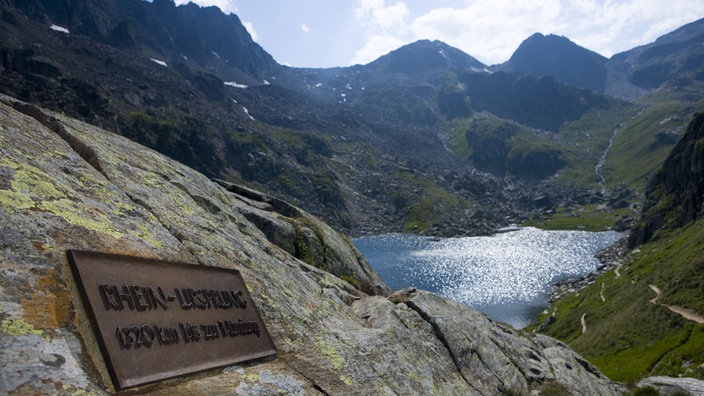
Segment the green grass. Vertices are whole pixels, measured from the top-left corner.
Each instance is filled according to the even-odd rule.
[[[584,114],[577,120],[564,124],[556,135],[555,140],[563,145],[563,157],[567,162],[566,167],[558,175],[557,182],[566,185],[574,185],[586,187],[595,187],[599,181],[595,174],[594,169],[602,155],[607,148],[614,129],[621,123],[637,113],[638,107],[633,105],[615,102],[608,110],[592,110]]]
[[[459,118],[446,123],[445,130],[448,135],[450,148],[461,157],[471,159],[474,153],[466,137],[469,128],[477,135],[498,134],[509,129],[514,129],[513,135],[506,140],[507,147],[514,152],[557,150],[561,153],[561,158],[567,162],[565,167],[559,171],[556,180],[559,184],[589,188],[596,188],[599,181],[593,169],[606,149],[615,128],[621,125],[620,134],[628,136],[633,135],[638,139],[639,124],[630,125],[629,120],[637,115],[643,105],[614,102],[607,110],[592,110],[585,113],[577,120],[565,123],[558,132],[543,132],[532,130],[514,122],[490,115],[483,115],[470,118]],[[603,169],[603,173],[610,177],[613,185],[628,172],[634,168],[642,170],[643,174],[632,176],[622,180],[627,181],[633,178],[642,178],[650,174],[654,167],[661,163],[667,153],[659,151],[638,157],[629,156],[628,161],[614,161],[622,155],[621,151],[626,151],[627,146],[619,146],[617,150],[612,147],[612,153]],[[678,103],[673,109],[685,107],[682,103]],[[640,163],[645,160],[651,161],[645,167]],[[641,144],[653,143],[647,139],[640,139],[647,142]],[[641,182],[638,186],[642,191],[643,186]],[[644,123],[653,121],[647,118]]]
[[[402,231],[410,233],[422,233],[428,231],[436,224],[442,221],[444,217],[461,209],[462,204],[458,197],[443,189],[434,182],[420,175],[410,172],[401,171],[396,173],[395,177],[400,180],[403,180],[410,185],[416,186],[420,196],[418,197],[406,197],[399,194],[394,198],[406,202],[413,202],[408,208],[408,214]]]
[[[466,138],[466,131],[468,130],[472,123],[471,119],[462,118],[458,118],[449,122],[445,125],[445,129],[448,134],[450,143],[449,146],[459,157],[468,158],[473,154],[472,149]]]
[[[703,314],[704,290],[701,286],[704,280],[704,220],[700,220],[688,227],[670,232],[657,241],[649,243],[632,253],[620,270],[620,277],[612,270],[603,275],[591,285],[578,293],[569,295],[554,303],[546,312],[556,312],[557,321],[547,328],[546,333],[568,343],[579,353],[589,360],[613,380],[627,382],[635,381],[647,375],[693,376],[704,379],[704,337],[704,325],[687,320],[663,306],[650,303],[655,294],[650,288],[651,283],[663,290],[658,303],[677,304]],[[581,316],[586,314],[587,332],[582,335]],[[545,320],[548,314],[544,314],[538,322]]]
[[[619,133],[607,158],[607,163],[603,170],[607,177],[609,183],[624,183],[637,190],[643,190],[648,179],[663,162],[673,145],[658,145],[655,136],[659,131],[676,130],[682,130],[687,122],[679,122],[675,123],[669,122],[661,123],[673,115],[682,107],[680,103],[660,103],[649,107],[637,118],[625,124]]]
[[[569,210],[558,210],[554,214],[538,219],[533,219],[528,221],[523,224],[525,226],[531,226],[546,230],[574,230],[597,231],[603,231],[611,229],[616,222],[624,217],[633,214],[630,208],[617,209],[602,208],[595,205],[590,205]]]
[[[660,166],[672,148],[672,144],[658,144],[656,134],[660,132],[683,132],[690,120],[691,109],[701,109],[704,104],[704,98],[693,98],[690,93],[664,88],[642,99],[638,103],[642,110],[637,116],[630,118],[623,117],[625,121],[608,157],[604,170],[607,180],[607,184],[612,186],[624,183],[634,190],[642,191],[648,179]]]

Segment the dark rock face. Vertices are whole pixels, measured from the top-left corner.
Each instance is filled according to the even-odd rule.
[[[239,270],[276,346],[279,356],[274,360],[212,370],[138,388],[133,392],[163,395],[219,394],[252,395],[290,394],[361,395],[372,393],[411,395],[441,394],[492,395],[515,392],[527,394],[548,384],[575,395],[617,395],[620,389],[565,345],[549,337],[527,334],[494,322],[470,308],[426,292],[409,289],[384,297],[388,290],[349,241],[304,211],[260,192],[237,185],[215,182],[190,168],[124,138],[79,121],[1,95],[0,106],[0,271],[3,277],[0,337],[0,394],[110,394],[114,390],[66,259],[66,249],[97,251]]]
[[[459,80],[468,87],[467,94],[476,111],[487,111],[507,119],[515,121],[530,127],[553,131],[557,131],[564,122],[577,119],[587,110],[597,108],[606,108],[610,100],[586,89],[577,89],[559,82],[549,76],[542,76],[536,77],[513,73],[498,72],[493,74],[469,73],[465,72],[459,75]]]
[[[701,217],[704,193],[704,114],[698,113],[693,118],[688,126],[687,130],[665,161],[661,169],[650,181],[646,193],[646,197],[641,216],[631,233],[629,244],[632,248],[656,237],[659,229],[671,229],[681,227]]]
[[[235,14],[225,15],[216,7],[202,8],[192,3],[179,8],[170,0],[156,0],[151,4],[138,0],[126,0],[119,3],[105,0],[72,0],[59,2],[35,0],[9,2],[33,19],[49,24],[55,24],[68,29],[72,33],[87,36],[94,40],[120,48],[167,60],[186,59],[186,63],[196,64],[203,70],[207,69],[216,74],[222,79],[249,76],[249,81],[253,78],[263,78],[274,69],[279,67],[272,57],[254,42]]]
[[[473,150],[473,160],[477,168],[500,173],[505,170],[505,163],[509,150],[506,143],[507,137],[496,134],[492,134],[487,136],[478,136],[471,131],[467,131],[466,137]]]
[[[512,174],[527,178],[540,179],[553,175],[567,163],[561,157],[561,153],[556,150],[542,150],[518,151],[511,152],[508,158],[508,169]]]
[[[565,37],[553,35],[544,35],[537,33],[520,43],[521,44],[508,61],[500,66],[498,70],[512,71],[551,76],[557,80],[575,86],[590,89],[597,92],[604,92],[606,77],[606,70],[605,66],[607,59],[600,55],[577,45]]]

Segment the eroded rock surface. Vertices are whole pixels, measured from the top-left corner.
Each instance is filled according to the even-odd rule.
[[[704,394],[704,381],[692,378],[678,378],[662,376],[653,376],[642,379],[637,385],[640,388],[644,388],[648,387],[655,388],[662,395],[674,395],[679,394],[700,395]]]
[[[228,394],[257,395],[273,394],[384,395],[439,394],[491,395],[509,391],[527,394],[551,383],[573,394],[616,394],[619,388],[566,346],[548,337],[528,335],[496,323],[470,308],[422,291],[404,290],[385,297],[389,290],[346,238],[296,208],[272,201],[263,194],[213,181],[187,167],[125,139],[92,126],[4,97],[0,97],[0,292],[0,394],[44,394],[109,393],[114,391],[68,265],[66,249],[79,249],[239,269],[278,349],[277,359],[215,369],[135,389],[157,395]]]

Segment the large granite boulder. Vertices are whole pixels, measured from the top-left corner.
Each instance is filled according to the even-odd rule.
[[[239,270],[276,346],[277,358],[208,370],[135,388],[132,392],[161,395],[224,394],[260,395],[283,394],[367,395],[372,394],[524,394],[547,387],[573,394],[617,394],[619,388],[561,342],[547,337],[526,334],[491,321],[470,308],[425,292],[409,289],[392,294],[347,239],[300,210],[243,187],[212,181],[200,174],[153,151],[98,128],[2,96],[0,100],[0,340],[0,394],[107,394],[115,391],[65,253],[72,248]]]

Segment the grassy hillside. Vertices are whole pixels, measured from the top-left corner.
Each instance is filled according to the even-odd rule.
[[[698,82],[687,88],[669,88],[661,89],[639,101],[640,111],[637,115],[630,117],[624,117],[623,124],[608,155],[604,169],[607,185],[612,186],[623,184],[636,191],[643,191],[648,179],[659,167],[685,129],[693,112],[704,108],[703,84]]]
[[[557,301],[540,319],[539,324],[553,314],[557,320],[542,331],[566,342],[614,380],[631,382],[648,375],[690,376],[704,379],[704,325],[684,318],[665,306],[678,306],[704,316],[704,220],[700,220],[682,229],[671,231],[658,240],[644,245],[632,252],[620,268],[604,274],[586,289]],[[651,302],[657,295],[651,285],[662,291],[655,303]],[[586,325],[586,332],[583,333],[582,316]]]
[[[523,226],[530,226],[546,230],[580,230],[596,232],[609,230],[613,228],[614,224],[634,213],[629,207],[616,209],[606,208],[601,205],[586,205],[575,208],[568,208],[560,207],[552,214],[543,218],[537,218],[524,222]]]
[[[638,114],[639,106],[620,102],[614,104],[608,110],[593,110],[586,113],[577,120],[562,125],[557,135],[557,140],[565,146],[565,158],[568,162],[566,167],[558,176],[558,183],[569,185],[579,185],[589,188],[599,189],[600,178],[595,174],[595,167],[604,153],[611,150],[609,143],[615,129],[619,128],[625,121]],[[667,154],[662,156],[663,161]]]
[[[607,146],[613,127],[618,124],[629,111],[635,113],[634,106],[614,102],[614,107],[607,110],[592,110],[584,114],[580,119],[564,124],[558,132],[552,132],[533,128],[487,113],[478,113],[466,118],[457,118],[445,124],[445,131],[448,136],[449,146],[458,156],[468,159],[479,169],[497,174],[512,176],[521,175],[541,179],[556,174],[559,184],[589,188],[595,188],[598,180],[594,173],[594,168]],[[516,158],[529,156],[532,152],[541,160],[523,164],[515,161]],[[546,171],[542,174],[526,175],[527,168],[540,171],[541,166]],[[551,161],[551,155],[559,157],[559,162]]]

